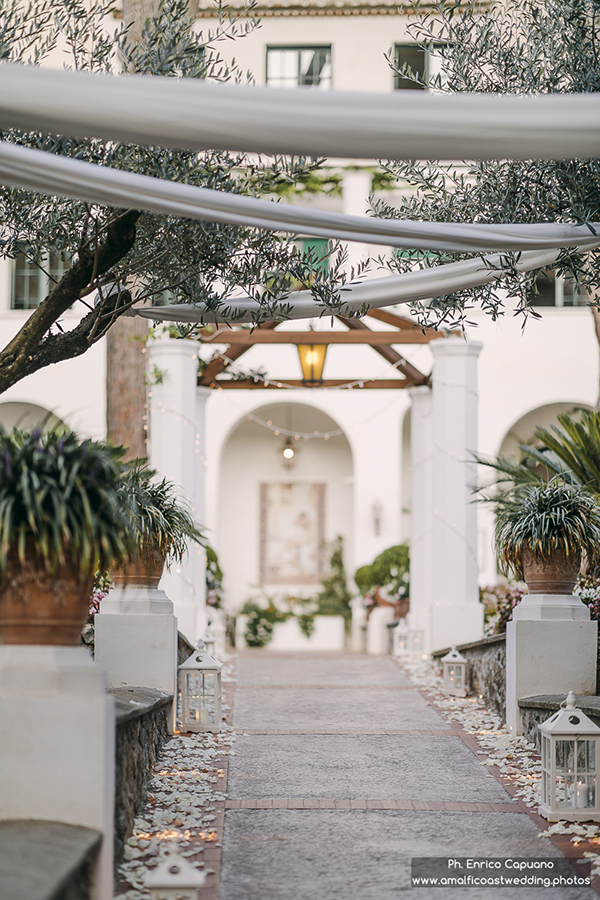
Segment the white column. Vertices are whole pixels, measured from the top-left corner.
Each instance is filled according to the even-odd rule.
[[[106,694],[106,677],[85,648],[57,646],[2,645],[0,651],[0,819],[31,819],[55,821],[98,830],[103,836],[99,857],[93,872],[92,900],[110,900],[113,896],[113,863],[115,764],[115,720],[114,699]]]
[[[372,187],[372,172],[366,169],[349,169],[344,171],[342,185],[343,212],[350,215],[365,216],[369,207],[369,198]],[[350,242],[346,245],[348,250],[347,268],[349,272],[351,267],[355,268],[360,262],[369,257],[374,248],[370,245],[357,242]]]
[[[429,653],[431,640],[431,611],[433,603],[433,575],[434,559],[433,536],[433,401],[432,390],[426,386],[418,386],[409,390],[412,404],[411,411],[411,530],[410,553],[410,626],[425,630],[425,650]]]
[[[433,602],[430,629],[430,651],[452,645],[477,640],[483,636],[483,607],[479,602],[477,552],[477,508],[472,491],[476,481],[476,467],[470,453],[477,450],[478,412],[477,381],[477,361],[482,345],[478,343],[467,343],[461,336],[435,340],[430,345],[434,359],[432,395],[433,399],[433,559],[432,572]]]
[[[190,340],[162,338],[149,343],[149,364],[151,373],[158,369],[159,379],[149,391],[150,429],[150,464],[159,474],[173,482],[183,497],[187,499],[192,509],[196,508],[196,464],[199,456],[196,452],[199,432],[196,417],[197,363],[198,356],[196,343]],[[203,555],[193,547],[182,563],[173,563],[170,571],[164,574],[161,585],[174,604],[179,630],[191,641],[196,642],[203,624],[204,580]]]
[[[597,639],[598,623],[590,620],[590,612],[577,595],[527,594],[514,610],[512,620],[507,624],[506,647],[506,719],[509,729],[515,734],[522,734],[524,729],[518,702],[522,698],[545,694],[567,694],[570,689],[577,694],[596,694]]]

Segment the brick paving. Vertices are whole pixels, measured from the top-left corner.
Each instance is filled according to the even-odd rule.
[[[410,888],[410,857],[561,857],[567,843],[543,841],[537,837],[542,821],[509,792],[477,757],[475,740],[444,721],[432,704],[408,682],[391,659],[344,654],[277,654],[255,650],[239,656],[232,722],[238,734],[234,757],[230,757],[218,900],[398,900],[456,900],[465,893],[459,888]],[[467,891],[466,896],[486,900],[587,900],[597,895],[589,888],[523,888],[508,892],[503,888]],[[212,882],[210,900],[216,900],[215,878]]]

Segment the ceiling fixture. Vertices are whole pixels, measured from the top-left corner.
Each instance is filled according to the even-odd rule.
[[[295,463],[296,451],[292,442],[292,438],[288,435],[281,449],[284,467],[287,469],[291,469]]]

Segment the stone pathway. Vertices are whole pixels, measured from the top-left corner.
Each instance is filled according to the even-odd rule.
[[[554,845],[538,838],[539,828],[446,721],[430,705],[390,659],[340,654],[280,654],[251,650],[238,658],[232,722],[239,738],[229,765],[219,900],[427,900],[458,900],[459,896],[524,900],[585,900],[598,896],[587,887],[437,888],[410,888],[411,857],[562,857]]]

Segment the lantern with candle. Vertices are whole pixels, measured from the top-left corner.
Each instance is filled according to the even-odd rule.
[[[181,697],[181,732],[202,732],[207,731],[218,732],[221,725],[221,677],[222,663],[203,648],[192,654],[179,668],[179,681]]]
[[[539,726],[542,755],[542,801],[539,808],[540,814],[550,821],[600,821],[600,799],[597,787],[597,763],[600,751],[600,729],[577,707],[574,693],[570,691],[560,710]]]
[[[443,668],[443,692],[449,695],[454,696],[464,697],[466,692],[465,685],[466,687],[467,662],[466,658],[454,646],[441,660]]]

